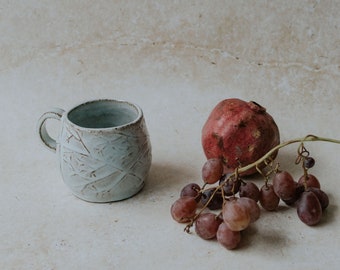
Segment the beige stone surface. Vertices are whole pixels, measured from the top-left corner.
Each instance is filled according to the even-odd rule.
[[[234,97],[259,102],[274,117],[280,129],[282,141],[311,134],[340,139],[340,1],[168,1],[164,0],[156,1],[65,1],[6,1],[0,2],[0,101],[1,115],[0,200],[0,269],[232,269],[336,269],[340,262],[340,216],[339,157],[340,145],[314,142],[307,145],[317,162],[313,171],[330,197],[330,205],[319,226],[308,227],[299,221],[294,208],[289,208],[282,204],[279,211],[271,213],[263,211],[261,218],[244,233],[240,250],[227,251],[215,241],[204,241],[193,233],[189,235],[183,232],[184,226],[176,223],[170,217],[169,209],[184,185],[190,182],[202,183],[200,171],[205,158],[200,143],[201,128],[213,107],[222,99]],[[90,204],[75,198],[62,182],[56,156],[41,145],[36,130],[37,118],[51,107],[59,107],[67,110],[85,101],[99,98],[123,99],[138,103],[143,108],[153,147],[153,162],[148,181],[142,192],[129,200],[110,204]],[[296,179],[301,176],[301,168],[294,166],[296,144],[282,150],[278,158],[282,168],[289,170]],[[58,122],[51,120],[50,127],[54,135],[58,134]],[[261,186],[262,180],[257,176],[254,180]]]

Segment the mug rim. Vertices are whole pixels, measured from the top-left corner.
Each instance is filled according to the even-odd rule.
[[[93,100],[87,101],[75,106],[65,113],[64,116],[68,123],[80,130],[91,131],[107,131],[121,129],[127,128],[135,124],[140,121],[143,117],[143,112],[141,108],[136,104],[128,101],[115,99],[97,99]],[[73,111],[81,107],[86,106],[90,104],[96,103],[100,103],[101,102],[107,102],[114,103],[125,104],[135,109],[137,114],[136,118],[132,121],[126,123],[126,124],[109,127],[97,128],[89,127],[85,127],[75,123],[69,119],[69,114]]]

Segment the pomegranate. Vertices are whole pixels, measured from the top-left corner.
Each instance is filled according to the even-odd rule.
[[[244,166],[254,162],[260,158],[271,149],[280,143],[280,137],[278,128],[273,118],[267,113],[265,108],[253,101],[248,102],[234,98],[232,99],[226,99],[217,104],[217,105],[210,114],[202,130],[202,146],[207,159],[214,158],[220,158],[224,161],[225,173],[233,172],[237,167]],[[242,175],[250,175],[256,172],[256,167],[243,173]],[[276,156],[277,152],[272,155],[273,160]]]

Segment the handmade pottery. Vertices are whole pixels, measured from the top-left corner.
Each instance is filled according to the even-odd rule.
[[[67,112],[61,109],[53,109],[43,114],[38,122],[37,129],[42,142],[50,149],[58,154],[62,176],[65,183],[77,197],[89,202],[108,202],[122,200],[133,196],[143,188],[146,179],[151,165],[151,145],[142,110],[136,105],[125,101],[109,100],[95,100],[80,105]],[[46,129],[46,122],[49,118],[61,120],[61,132],[56,140],[52,139]]]

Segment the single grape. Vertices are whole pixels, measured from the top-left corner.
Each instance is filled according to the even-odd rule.
[[[180,197],[184,197],[187,196],[197,198],[199,201],[200,197],[200,189],[201,189],[199,185],[195,183],[190,183],[183,187],[180,193]]]
[[[210,210],[218,210],[222,208],[223,200],[221,192],[219,190],[214,194],[214,192],[215,189],[207,189],[202,192],[201,200],[201,204],[204,205],[209,204],[207,206]],[[210,199],[211,197],[213,194],[215,195],[214,196],[211,200]],[[211,201],[208,203],[209,200]]]
[[[220,224],[216,234],[217,240],[220,244],[226,248],[226,249],[231,250],[236,248],[240,242],[241,238],[241,234],[240,231],[234,231],[230,230],[228,226],[224,223],[224,222]]]
[[[300,199],[297,204],[297,214],[301,221],[310,226],[315,225],[321,220],[322,212],[321,204],[320,204],[319,200],[315,194],[311,191],[306,191],[304,192],[303,192]]]
[[[260,194],[260,193],[259,189],[255,183],[251,182],[245,182],[241,184],[239,190],[239,196],[242,197],[247,197],[252,199],[258,202]]]
[[[241,203],[236,199],[231,199],[233,200],[227,200],[224,204],[222,209],[222,213],[224,222],[228,225],[229,229],[233,231],[240,231],[248,227],[248,226],[250,222],[250,216],[249,209]]]
[[[234,178],[228,178],[228,174],[226,177],[226,179],[221,180],[219,184],[223,184],[222,183],[224,180],[223,189],[225,196],[231,196],[238,193],[241,185],[241,180],[239,179],[235,180]]]
[[[306,182],[306,186],[309,187],[313,187],[321,189],[320,188],[320,183],[318,179],[313,175],[311,174],[307,174],[307,178],[306,179],[305,175],[303,175],[299,178],[298,183],[304,185]]]
[[[305,190],[304,186],[298,183],[294,182],[295,184],[295,192],[293,196],[289,199],[285,199],[285,201],[283,198],[283,202],[287,205],[291,206],[295,204],[300,197],[301,195]]]
[[[250,215],[250,222],[252,223],[259,219],[261,210],[257,202],[250,198],[246,197],[241,197],[238,199],[238,203],[242,204],[247,208]]]
[[[224,169],[222,160],[217,158],[211,158],[213,159],[208,159],[204,164],[202,168],[202,178],[205,183],[212,184],[216,183],[222,176],[223,174]]]
[[[314,158],[310,157],[306,157],[306,159],[305,157],[303,161],[304,163],[304,167],[308,169],[311,168],[315,165],[315,161]]]
[[[328,196],[325,192],[318,188],[312,187],[310,187],[306,190],[312,191],[317,197],[321,205],[322,210],[326,209],[327,208],[329,204],[329,200]]]
[[[191,218],[195,215],[197,206],[197,203],[194,197],[193,197],[185,196],[187,197],[182,197],[176,200],[172,205],[170,211],[173,219],[178,222],[180,223],[184,223],[190,221]]]
[[[221,224],[223,220],[221,219],[216,215],[212,213],[203,213],[196,219],[195,224],[195,230],[197,234],[198,235],[202,238],[206,240],[210,239],[215,238],[219,225]]]
[[[201,201],[202,206],[207,204],[207,207],[211,210],[218,210],[222,208],[223,200],[222,195],[220,191],[215,192],[215,195],[214,192],[215,189],[207,189],[202,192]],[[214,197],[210,200],[211,196],[213,196]],[[210,201],[208,204],[209,199]]]
[[[295,197],[296,187],[296,183],[291,175],[291,174],[286,171],[282,171],[276,173],[273,179],[273,188],[277,196],[283,200],[290,200]]]
[[[260,190],[260,196],[259,200],[261,205],[264,209],[268,211],[272,211],[276,210],[279,204],[280,200],[280,199],[276,194],[274,191],[273,186],[272,184],[266,184],[268,185],[263,185]]]

